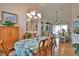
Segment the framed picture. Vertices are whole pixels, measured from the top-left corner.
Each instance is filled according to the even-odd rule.
[[[16,14],[4,11],[2,11],[2,18],[3,22],[7,21],[11,21],[13,23],[17,23],[17,20],[18,16]]]
[[[73,28],[76,29],[74,28],[79,27],[79,20],[75,21],[73,23]]]
[[[77,20],[73,22],[73,29],[75,34],[79,34],[79,20]]]

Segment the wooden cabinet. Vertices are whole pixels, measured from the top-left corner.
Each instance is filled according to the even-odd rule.
[[[4,45],[5,45],[8,50],[12,49],[14,44],[19,38],[19,27],[10,27],[0,26],[0,40],[2,40]]]
[[[17,40],[18,42],[19,36],[19,29],[20,28],[16,27],[14,29],[13,27],[12,34],[12,40],[14,44]]]

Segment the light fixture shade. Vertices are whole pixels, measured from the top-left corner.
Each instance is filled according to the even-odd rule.
[[[58,20],[56,20],[56,25],[58,22]]]
[[[41,13],[39,13],[37,14],[38,18],[41,18]]]
[[[37,19],[36,15],[34,18]]]
[[[27,19],[27,21],[30,21],[30,19]]]
[[[27,15],[31,20],[32,16],[30,13],[27,13]]]
[[[35,15],[36,13],[35,9],[34,11],[31,12],[31,15]]]
[[[31,20],[32,16],[32,15],[30,15],[29,17]]]
[[[27,13],[28,18],[30,15],[30,13]]]

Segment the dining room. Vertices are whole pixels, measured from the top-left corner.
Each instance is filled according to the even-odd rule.
[[[78,56],[79,54],[79,50],[78,45],[79,47],[79,41],[78,37],[79,33],[79,4],[71,3],[14,3],[10,4],[6,3],[0,3],[0,56]]]

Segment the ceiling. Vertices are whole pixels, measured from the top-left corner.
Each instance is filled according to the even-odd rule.
[[[58,11],[57,17],[60,23],[68,23],[69,21],[70,19],[71,21],[72,15],[72,4],[64,3],[50,3],[46,4],[40,4],[40,5],[42,9],[41,10],[42,16],[42,20],[45,21],[52,23],[55,23],[56,19],[56,11]],[[50,21],[49,22],[49,20],[50,20]]]

